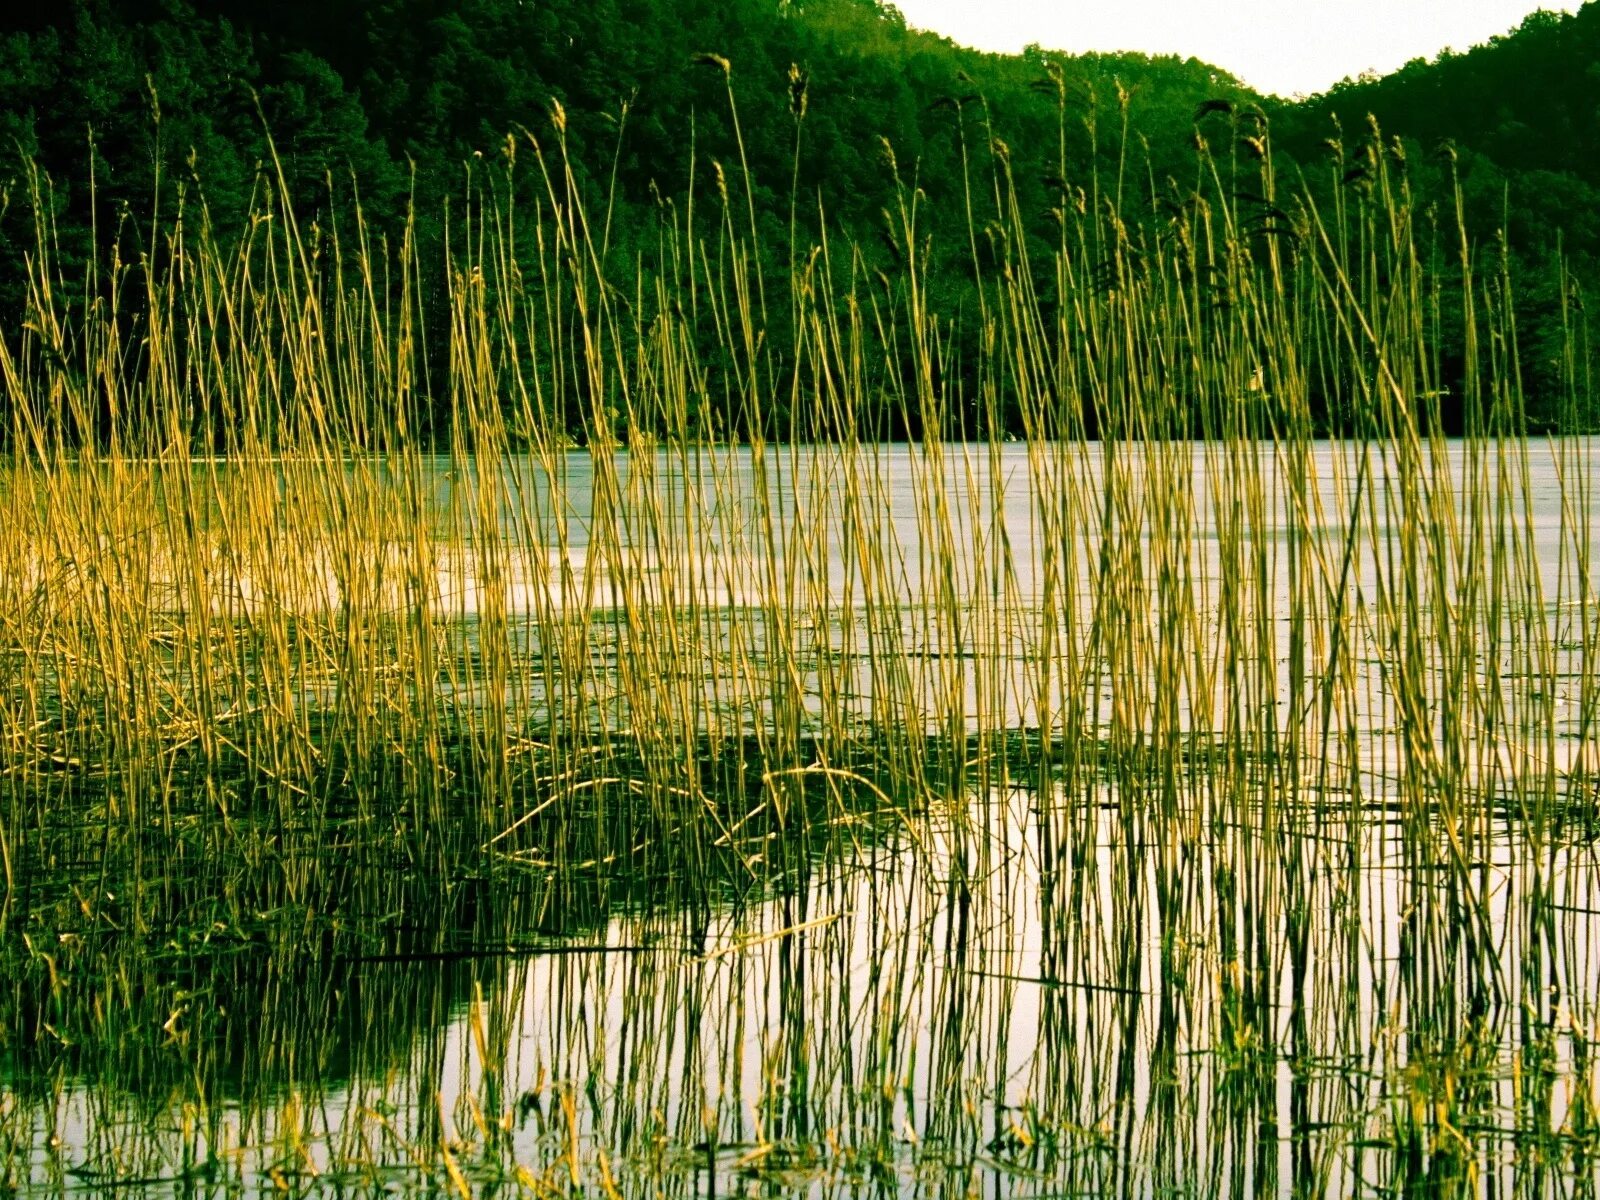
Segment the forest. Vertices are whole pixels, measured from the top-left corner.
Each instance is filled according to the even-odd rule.
[[[1600,3],[1566,16],[1540,12],[1492,43],[1294,101],[1255,94],[1230,75],[1197,60],[1127,54],[979,53],[910,27],[892,5],[871,0],[463,0],[297,0],[266,6],[223,0],[80,0],[53,8],[11,9],[0,27],[0,309],[13,324],[27,321],[27,263],[47,254],[59,280],[79,280],[90,263],[156,264],[179,215],[228,241],[277,202],[311,238],[359,226],[380,255],[408,245],[431,324],[423,346],[443,339],[443,290],[460,214],[485,193],[531,214],[554,201],[530,157],[555,155],[587,212],[603,214],[602,258],[636,281],[664,225],[729,207],[780,295],[794,255],[825,239],[856,247],[851,269],[892,278],[914,258],[931,306],[951,322],[950,372],[958,378],[979,330],[974,280],[1014,247],[997,247],[1013,204],[1044,247],[1075,212],[1111,217],[1133,248],[1167,235],[1215,174],[1262,234],[1288,241],[1307,236],[1306,214],[1259,192],[1257,161],[1267,155],[1284,190],[1334,208],[1364,202],[1380,156],[1403,180],[1419,221],[1435,225],[1441,273],[1456,269],[1457,205],[1477,258],[1508,276],[1523,344],[1522,375],[1532,427],[1555,425],[1557,358],[1600,247]],[[907,246],[899,204],[913,196],[920,246]],[[1440,315],[1444,376],[1462,333]],[[782,356],[786,335],[774,318],[770,353]],[[915,432],[896,417],[878,432],[900,437]],[[446,400],[429,417],[444,436]]]

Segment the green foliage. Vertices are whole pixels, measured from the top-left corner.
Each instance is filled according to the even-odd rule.
[[[781,296],[791,240],[833,236],[862,245],[859,270],[894,273],[919,247],[904,244],[896,186],[911,189],[930,304],[952,323],[952,368],[975,359],[981,302],[972,277],[1010,252],[1046,256],[1073,211],[1112,215],[1135,242],[1164,236],[1171,216],[1206,188],[1194,142],[1203,136],[1225,186],[1251,194],[1255,155],[1270,147],[1280,174],[1303,170],[1322,201],[1352,191],[1353,158],[1326,165],[1329,134],[1351,156],[1372,115],[1422,196],[1448,197],[1458,182],[1470,233],[1484,247],[1504,237],[1516,271],[1545,277],[1558,253],[1581,284],[1600,260],[1600,4],[1569,17],[1539,14],[1486,47],[1338,88],[1297,106],[1262,100],[1225,73],[1200,61],[1134,54],[1055,56],[1034,45],[1018,56],[985,55],[909,27],[895,7],[870,0],[601,0],[329,1],[259,5],[230,0],[80,1],[0,27],[0,181],[10,180],[0,251],[10,263],[29,251],[34,203],[48,206],[62,267],[73,268],[120,236],[124,248],[160,255],[137,236],[197,206],[223,229],[239,225],[280,166],[292,212],[307,228],[352,223],[356,202],[373,230],[410,229],[419,263],[441,263],[450,204],[461,204],[469,176],[488,186],[511,153],[556,152],[551,121],[559,110],[571,198],[605,219],[595,233],[606,252],[637,250],[687,207],[720,207],[763,257],[760,273]],[[985,222],[1013,225],[996,200],[1014,189],[1024,245],[999,246]],[[524,171],[502,177],[520,206],[561,203]],[[0,312],[22,312],[22,271],[0,276]],[[790,68],[804,72],[806,104],[797,120]],[[437,347],[445,316],[435,311],[426,340]],[[781,355],[792,335],[774,327],[772,349]],[[36,194],[27,184],[31,162],[45,170]],[[1527,301],[1524,325],[1552,311]],[[425,276],[420,286],[440,295],[443,281]]]
[[[1508,254],[1518,326],[1529,347],[1553,346],[1561,340],[1564,320],[1583,321],[1582,296],[1600,274],[1600,65],[1600,4],[1587,3],[1574,15],[1535,11],[1518,29],[1464,53],[1447,52],[1431,63],[1418,59],[1388,77],[1350,80],[1299,105],[1280,107],[1273,115],[1279,146],[1309,165],[1324,157],[1326,145],[1347,141],[1371,127],[1396,140],[1417,194],[1439,194],[1458,182],[1469,235],[1477,246]],[[1549,426],[1559,423],[1554,355],[1534,348],[1522,359],[1531,419]],[[1549,286],[1559,259],[1570,275],[1568,314]]]

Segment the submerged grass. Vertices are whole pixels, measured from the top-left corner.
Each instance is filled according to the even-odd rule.
[[[765,274],[750,181],[663,210],[658,244],[627,260],[595,233],[557,124],[470,177],[451,258],[436,264],[367,230],[301,229],[271,183],[236,240],[210,228],[199,192],[137,263],[117,247],[69,281],[44,223],[27,262],[28,310],[0,339],[11,453],[0,467],[0,799],[8,1091],[0,1132],[12,1185],[51,1191],[151,1178],[171,1187],[521,1187],[536,1193],[685,1187],[696,1171],[761,1187],[966,1186],[976,1172],[1146,1190],[1189,1187],[1202,1169],[1234,1191],[1471,1190],[1491,1176],[1527,1195],[1593,1188],[1596,985],[1588,938],[1599,815],[1591,444],[1527,438],[1505,263],[1429,212],[1373,131],[1358,190],[1284,186],[1255,123],[1256,160],[1199,149],[1195,181],[1142,210],[1090,182],[1064,192],[1047,239],[1017,209],[1000,140],[970,183],[975,311],[943,311],[917,220],[929,198],[896,178],[894,275],[825,234],[794,244],[786,308]],[[1593,411],[1578,314],[1561,351],[1570,425]],[[512,204],[516,149],[533,156],[542,195],[531,211]],[[462,1061],[454,1111],[438,1095],[447,1026]],[[348,1083],[338,1120],[299,1107]],[[509,1045],[519,1025],[537,1030],[537,1067]],[[920,440],[883,444],[886,413]],[[491,966],[542,949],[526,971]]]

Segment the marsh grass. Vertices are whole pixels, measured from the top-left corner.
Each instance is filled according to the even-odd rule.
[[[1045,237],[1018,209],[1003,141],[975,150],[967,189],[976,313],[944,311],[918,218],[931,201],[890,163],[895,272],[793,214],[787,307],[767,274],[749,178],[716,164],[634,259],[616,252],[567,163],[562,120],[470,175],[444,262],[367,228],[302,228],[270,174],[243,231],[214,229],[198,187],[137,262],[116,242],[73,279],[42,220],[26,260],[27,308],[0,339],[11,454],[0,467],[0,829],[12,1074],[61,1091],[69,1074],[110,1079],[91,1179],[296,1180],[314,1170],[370,1186],[411,1170],[462,1195],[491,1180],[544,1192],[680,1178],[687,1165],[757,1182],[827,1179],[829,1187],[987,1161],[1107,1187],[1129,1176],[1181,1187],[1192,1164],[1138,1139],[1180,1128],[1240,1193],[1268,1184],[1319,1192],[1379,1173],[1397,1187],[1468,1188],[1497,1162],[1473,1130],[1514,1130],[1520,1164],[1580,1175],[1593,1160],[1594,983],[1580,933],[1598,828],[1591,445],[1527,437],[1505,261],[1463,231],[1458,197],[1417,197],[1376,131],[1346,152],[1366,166],[1357,187],[1281,183],[1261,124],[1245,112],[1205,114],[1193,180],[1139,202],[1096,179],[1064,190]],[[644,1062],[609,1080],[576,1021],[546,1075],[516,1083],[506,1045],[527,997],[486,970],[362,981],[352,1050],[293,980],[346,996],[336,963],[516,955],[664,908],[685,917],[676,952],[730,971],[610,973],[610,952],[549,983],[552,1005],[614,1012]],[[449,1115],[435,1096],[357,1105],[339,1127],[294,1107],[352,1060],[382,1075],[465,1003],[476,1083]],[[860,996],[836,909],[852,864],[927,886],[880,903],[874,968]],[[1283,1178],[1256,1134],[1285,1068],[1302,1139]],[[1571,427],[1592,414],[1581,315],[1572,312],[1562,368]],[[194,1117],[174,1141],[119,1109],[119,1088]],[[48,1094],[0,1113],[16,1156],[38,1133]],[[707,947],[729,904],[769,924]],[[1009,1031],[1024,988],[1041,988],[1031,1043]],[[56,1150],[23,1168],[39,1186],[68,1186]],[[1191,1049],[1212,1056],[1200,1100],[1183,1098]],[[216,1074],[232,1058],[258,1063],[252,1087]],[[271,1029],[240,1052],[241,1006]],[[538,201],[514,206],[513,174],[533,171]],[[712,1009],[726,1017],[724,1045],[696,1042]],[[1504,1100],[1507,1040],[1526,1089]],[[887,412],[918,439],[882,444]],[[1334,1082],[1316,1063],[1364,1061]]]

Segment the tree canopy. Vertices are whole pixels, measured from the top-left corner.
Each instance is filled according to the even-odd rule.
[[[972,192],[992,193],[997,172],[1008,172],[1021,209],[1045,237],[1051,208],[1092,205],[1130,223],[1151,220],[1195,188],[1197,118],[1211,111],[1252,114],[1258,125],[1226,134],[1227,161],[1250,149],[1269,126],[1280,167],[1333,194],[1356,168],[1340,157],[1373,126],[1423,190],[1445,197],[1458,179],[1474,236],[1491,245],[1504,234],[1533,327],[1552,310],[1550,261],[1559,250],[1579,280],[1594,274],[1600,231],[1600,2],[1571,15],[1537,14],[1491,44],[1293,103],[1256,97],[1225,72],[1196,60],[1131,54],[1055,55],[1035,46],[1014,57],[981,53],[909,27],[893,5],[865,0],[299,0],[263,5],[230,0],[75,0],[55,7],[8,10],[0,23],[0,180],[9,180],[0,256],[25,255],[44,204],[64,263],[81,262],[114,229],[134,241],[186,211],[225,229],[243,226],[266,179],[278,177],[304,223],[347,222],[356,204],[376,229],[411,215],[418,239],[444,244],[447,205],[474,166],[514,152],[521,129],[547,130],[558,113],[575,186],[607,213],[606,248],[620,252],[654,236],[656,206],[707,198],[731,179],[759,226],[758,243],[782,270],[792,214],[808,238],[839,231],[885,263],[905,252],[884,220],[902,182],[926,198],[918,227],[929,236],[931,285],[957,310],[972,257],[984,253],[968,218]],[[531,174],[514,183],[534,206],[544,200]]]

